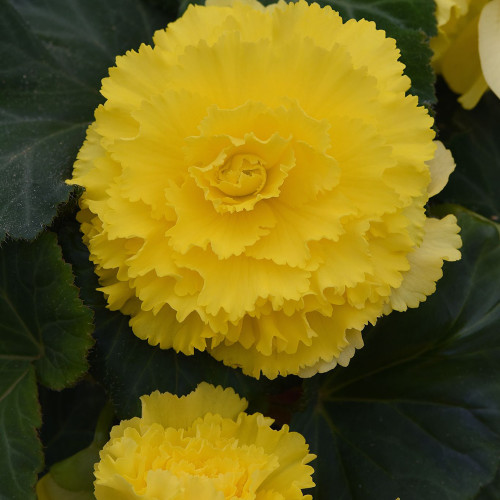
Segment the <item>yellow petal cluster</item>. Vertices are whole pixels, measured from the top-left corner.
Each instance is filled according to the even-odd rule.
[[[427,199],[441,189],[454,165],[450,155],[435,145],[432,119],[413,95],[405,95],[409,88],[394,40],[365,20],[343,22],[337,12],[301,1],[264,7],[254,0],[237,0],[190,7],[182,17],[154,35],[154,44],[119,57],[101,87],[106,103],[98,108],[74,168],[72,183],[85,187],[78,217],[109,308],[130,315],[133,333],[152,344],[189,354],[206,349],[214,357],[253,376],[310,375],[348,364],[356,348],[362,347],[361,328],[391,310],[415,307],[434,291],[444,260],[459,259],[459,229],[453,216],[438,220],[425,218]]]
[[[97,500],[191,500],[196,498],[206,500],[311,500],[312,496],[303,494],[301,490],[315,486],[311,478],[313,469],[307,464],[316,457],[308,453],[308,447],[302,435],[290,431],[286,425],[279,431],[271,429],[272,420],[258,413],[250,415],[244,412],[248,403],[232,390],[201,383],[193,393],[181,398],[171,394],[155,392],[142,398],[142,417],[124,421],[112,429],[110,439],[101,452],[99,461],[95,467],[95,495]]]
[[[500,98],[500,0],[436,0],[437,10],[438,35],[430,42],[434,52],[433,64],[437,72],[441,73],[452,90],[461,95],[459,100],[465,109],[472,109],[489,87]]]

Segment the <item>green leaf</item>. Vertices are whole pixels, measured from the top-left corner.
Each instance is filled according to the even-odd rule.
[[[51,469],[51,473],[58,484],[71,491],[86,490],[93,490],[93,473],[94,465],[99,459],[99,451],[109,439],[109,434],[114,415],[111,405],[108,403],[101,412],[93,441],[89,446],[81,450],[72,456],[54,465]],[[77,475],[75,471],[79,472]]]
[[[35,429],[41,425],[41,419],[37,399],[37,390],[34,367],[29,361],[4,359],[0,354],[0,500],[35,500],[33,487],[38,472],[41,468],[43,463],[43,457],[40,443]]]
[[[498,500],[500,497],[500,468],[496,474],[492,482],[485,486],[480,490],[478,495],[474,497],[474,500]]]
[[[43,423],[40,434],[44,449],[46,469],[89,445],[93,440],[96,423],[100,412],[106,401],[106,397],[103,388],[88,376],[75,386],[61,391],[52,391],[40,385],[39,396],[43,417]]]
[[[412,81],[410,93],[418,96],[420,104],[429,106],[436,102],[434,90],[435,77],[430,65],[431,51],[428,44],[429,38],[436,34],[435,4],[433,0],[322,0],[318,2],[322,5],[329,5],[340,13],[344,20],[353,18],[359,20],[363,18],[375,22],[378,29],[385,30],[388,36],[396,39],[397,45],[401,52],[401,60],[406,66],[405,73]]]
[[[0,249],[0,386],[1,390],[0,405],[2,428],[2,439],[0,443],[0,472],[7,477],[0,479],[0,485],[5,488],[7,499],[21,499],[32,498],[32,491],[37,471],[41,465],[41,444],[36,437],[36,428],[40,426],[40,421],[35,372],[40,383],[55,389],[60,389],[74,382],[87,368],[86,354],[92,343],[92,312],[78,299],[78,290],[74,285],[70,266],[62,261],[61,251],[57,244],[55,234],[45,233],[33,242],[7,241]]]
[[[37,485],[38,500],[95,500],[94,492],[84,491],[70,491],[60,486],[55,480],[51,474],[48,474],[42,478]]]
[[[0,0],[0,80],[2,88],[0,102],[0,240],[6,233],[16,238],[33,238],[55,217],[57,204],[67,200],[70,188],[63,183],[71,175],[71,167],[84,138],[86,128],[93,118],[93,111],[102,100],[99,91],[101,79],[107,75],[107,68],[114,65],[115,57],[150,40],[155,27],[165,26],[168,19],[162,12],[153,19],[150,15],[158,12],[134,0],[19,0]]]
[[[464,244],[462,261],[448,264],[435,292],[421,307],[402,313],[392,313],[364,335],[366,345],[353,359],[346,369],[338,368],[324,375],[317,375],[305,384],[310,400],[308,409],[294,417],[292,427],[303,434],[319,458],[314,462],[316,487],[313,496],[318,499],[365,500],[400,497],[405,500],[464,500],[472,498],[483,486],[491,481],[500,464],[500,346],[498,339],[500,320],[500,251],[498,226],[463,209],[456,208]]]
[[[162,10],[157,10],[144,2],[132,0],[109,0],[105,2],[98,0],[11,0],[11,2],[46,50],[52,57],[52,61],[60,68],[87,87],[88,91],[98,96],[101,79],[108,75],[108,68],[114,65],[116,57],[130,50],[137,50],[142,43],[152,43],[152,33],[157,29],[164,28],[172,19],[168,17],[166,7]]]
[[[109,438],[109,434],[114,415],[111,405],[108,403],[101,412],[96,428],[94,438],[90,445],[64,460],[53,465],[50,470],[37,484],[37,492],[40,500],[91,500],[95,498],[93,493],[94,471],[94,464],[99,461],[99,453],[102,448]]]
[[[437,122],[444,143],[452,151],[456,164],[456,168],[443,192],[439,196],[439,200],[452,203],[459,203],[496,221],[500,220],[500,119],[500,101],[492,92],[487,92],[476,107],[470,111],[463,110],[456,102],[456,95],[444,92],[440,93],[444,100],[438,107]]]
[[[88,250],[82,242],[77,226],[68,224],[59,232],[59,240],[66,258],[72,261],[77,283],[86,304],[93,308],[95,316],[95,331],[96,345],[92,362],[97,378],[101,380],[110,392],[119,418],[124,419],[140,414],[140,404],[139,397],[155,390],[166,391],[181,395],[189,393],[203,380],[215,385],[232,386],[236,392],[250,401],[249,412],[260,411],[274,417],[281,423],[286,423],[294,406],[289,404],[286,412],[274,400],[277,395],[286,396],[292,390],[291,401],[299,399],[293,397],[294,388],[298,385],[297,377],[278,378],[275,382],[264,379],[258,381],[224,365],[216,361],[206,353],[198,352],[192,356],[179,355],[173,350],[164,350],[152,346],[135,336],[128,324],[129,317],[117,312],[106,309],[102,293],[95,291],[99,285],[90,262]]]
[[[53,233],[45,233],[32,243],[11,241],[4,244],[0,251],[0,356],[6,359],[26,359],[34,362],[40,382],[50,388],[60,389],[72,383],[87,370],[88,365],[85,356],[91,344],[92,318],[91,311],[82,304],[78,296],[78,290],[73,284],[73,277],[70,266],[62,261],[61,251]]]
[[[216,361],[206,353],[198,352],[192,356],[186,356],[171,349],[165,350],[151,346],[146,342],[136,337],[128,325],[128,317],[109,311],[96,314],[96,365],[104,382],[109,389],[120,418],[129,418],[140,414],[140,396],[157,390],[182,395],[188,394],[202,381],[225,387],[232,387],[241,396],[250,401],[249,412],[259,411],[277,419],[281,425],[291,418],[289,414],[283,414],[280,407],[270,411],[271,401],[297,384],[296,377],[279,378],[273,382],[263,378],[259,381],[242,374],[240,370],[231,369]]]

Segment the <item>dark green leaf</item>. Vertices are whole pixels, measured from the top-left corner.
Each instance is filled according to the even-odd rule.
[[[274,381],[263,379],[258,381],[242,374],[240,370],[234,370],[216,361],[207,354],[199,352],[192,356],[186,356],[171,350],[161,350],[136,337],[128,325],[128,317],[107,311],[96,314],[96,341],[97,365],[117,407],[119,418],[129,418],[140,414],[140,404],[139,397],[157,390],[183,395],[192,391],[202,381],[233,388],[240,396],[246,397],[250,402],[249,412],[259,411],[283,421],[289,420],[289,415],[282,415],[281,407],[269,412],[269,407],[274,396],[285,391],[297,383],[295,377],[281,378]]]
[[[0,0],[0,83],[2,88],[0,102],[0,240],[7,233],[14,237],[32,238],[54,218],[58,204],[67,200],[70,189],[63,181],[71,175],[71,166],[83,141],[86,128],[93,118],[93,110],[103,100],[99,93],[100,81],[107,73],[107,68],[114,65],[115,57],[130,49],[135,49],[143,42],[149,42],[154,28],[166,25],[168,19],[165,14],[158,15],[152,20],[149,15],[152,10],[133,0],[18,0]]]
[[[64,263],[54,233],[45,233],[33,242],[7,241],[0,249],[0,409],[1,413],[0,472],[6,478],[0,478],[4,498],[11,500],[33,498],[32,491],[37,472],[42,464],[41,444],[36,437],[36,429],[41,425],[35,377],[35,371],[40,382],[48,387],[59,389],[74,382],[87,368],[86,354],[91,345],[92,313],[78,298],[78,290],[74,285],[70,266]]]
[[[179,8],[180,1],[174,0],[139,0],[148,6],[148,10],[151,10],[150,18],[158,20],[158,18],[163,16],[167,16],[169,20],[174,20],[181,15],[184,10],[181,12],[179,12],[180,6]],[[162,23],[164,24],[158,26],[158,28],[166,27],[166,23]],[[157,12],[154,12],[156,8]]]
[[[474,497],[474,500],[498,500],[500,497],[500,468],[492,482],[485,486],[479,491],[478,495]]]
[[[166,14],[151,8],[144,2],[129,0],[111,0],[104,2],[97,0],[10,0],[27,24],[38,40],[52,57],[52,61],[62,70],[86,87],[88,92],[98,95],[101,79],[107,75],[109,67],[114,65],[116,57],[130,50],[135,50],[143,43],[151,43],[154,30],[165,27],[171,19]],[[93,107],[90,111],[92,117]]]
[[[91,500],[95,498],[93,493],[94,471],[94,464],[99,461],[99,452],[108,440],[114,414],[110,403],[107,403],[101,412],[95,431],[94,438],[88,446],[62,461],[57,463],[50,468],[50,472],[43,477],[37,485],[37,492],[44,498],[49,498],[53,500]]]
[[[405,74],[412,80],[412,86],[409,92],[419,97],[420,104],[429,106],[435,102],[434,83],[435,79],[434,74],[430,66],[431,51],[428,44],[429,37],[436,35],[435,4],[433,0],[322,0],[318,2],[322,5],[329,5],[340,13],[344,20],[353,18],[358,20],[362,18],[376,22],[377,28],[385,30],[388,36],[396,39],[397,45],[401,52],[401,60],[406,66]]]
[[[432,56],[432,52],[428,44],[428,39],[422,31],[415,30],[395,29],[387,32],[397,40],[397,45],[401,52],[401,61],[406,65],[405,73],[411,80],[412,84],[409,93],[418,96],[420,105],[430,106],[436,103],[436,98],[434,89],[435,75],[429,63]]]
[[[436,23],[434,16],[435,8],[435,3],[431,0],[331,0],[332,9],[333,8],[349,18],[373,20],[380,29],[389,30],[395,27],[405,30],[415,30],[425,32],[429,37],[437,34]]]
[[[55,463],[60,461],[88,446],[93,440],[96,423],[100,412],[106,401],[104,391],[101,386],[94,382],[88,377],[75,386],[59,392],[50,390],[43,387],[39,387],[39,397],[42,409],[43,423],[40,433],[45,452],[45,464],[46,470]]]
[[[487,92],[473,111],[465,111],[456,101],[456,96],[443,91],[440,95],[443,101],[438,107],[437,122],[443,141],[451,150],[456,162],[456,168],[443,192],[439,195],[439,199],[446,202],[459,203],[497,221],[500,219],[500,100],[491,92]]]
[[[37,482],[37,491],[39,499],[44,499],[48,498],[51,500],[95,500],[94,492],[82,491],[70,491],[60,486],[49,473]]]
[[[5,359],[22,359],[34,361],[40,383],[54,389],[60,389],[74,382],[87,368],[86,353],[91,345],[92,317],[91,311],[83,305],[78,297],[78,290],[73,284],[73,278],[70,266],[62,261],[60,249],[57,244],[55,234],[45,233],[32,243],[7,241],[0,250],[0,355]]]
[[[41,425],[41,420],[37,397],[37,391],[34,366],[27,360],[10,360],[0,355],[0,500],[35,500],[33,487],[37,473],[42,468],[43,457],[40,443],[37,436],[36,429]]]
[[[109,434],[114,416],[111,404],[108,403],[101,412],[94,437],[89,446],[81,450],[72,456],[52,466],[50,470],[50,473],[59,485],[71,491],[93,491],[93,487],[94,475],[93,477],[94,464],[99,461],[99,451],[109,439]]]
[[[500,461],[500,346],[498,339],[500,320],[500,251],[498,226],[465,210],[456,208],[464,244],[462,261],[446,265],[444,278],[438,284],[437,292],[418,308],[404,313],[393,313],[365,334],[366,345],[353,359],[347,369],[337,368],[328,374],[316,376],[306,384],[310,399],[309,410],[295,416],[293,427],[304,434],[318,458],[315,464],[317,486],[313,495],[316,499],[365,500],[400,497],[405,500],[463,500],[471,498],[486,484],[492,480]]]

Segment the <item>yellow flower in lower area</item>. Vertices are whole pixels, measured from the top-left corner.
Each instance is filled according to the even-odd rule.
[[[155,48],[147,46],[118,58],[101,90],[107,101],[98,108],[75,166],[72,182],[84,187],[78,218],[110,309],[128,313],[134,334],[152,344],[193,355],[194,350],[208,350],[212,356],[255,377],[297,374],[306,377],[347,363],[362,344],[361,329],[388,311],[415,307],[434,290],[444,260],[457,260],[461,242],[453,215],[441,220],[425,218],[427,199],[443,187],[453,166],[451,156],[435,145],[432,119],[414,96],[406,95],[411,83],[403,73],[396,44],[371,22],[350,20],[344,24],[336,11],[302,1],[265,7],[254,0],[236,0],[189,7],[183,17],[154,35]]]
[[[97,500],[131,500],[135,499],[174,500],[235,500],[239,499],[272,500],[312,499],[311,495],[304,495],[301,490],[315,486],[311,478],[314,469],[307,464],[316,457],[308,453],[308,446],[300,434],[290,431],[286,425],[280,431],[271,429],[272,420],[258,413],[250,415],[244,412],[248,404],[231,390],[201,383],[193,393],[181,398],[171,394],[155,392],[142,398],[142,417],[124,421],[112,429],[110,439],[100,454],[100,462],[95,465],[95,495]]]
[[[489,87],[500,98],[500,0],[436,0],[437,8],[438,36],[431,41],[431,46],[435,52],[434,59],[434,66],[437,72],[441,73],[452,90],[462,96],[458,99],[465,109],[472,109]]]

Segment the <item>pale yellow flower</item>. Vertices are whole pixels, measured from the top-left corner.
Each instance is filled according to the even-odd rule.
[[[302,490],[314,486],[311,476],[314,470],[307,464],[316,457],[308,453],[308,447],[302,435],[290,431],[286,425],[279,431],[271,429],[272,420],[258,413],[250,415],[244,412],[248,404],[231,390],[201,383],[193,393],[181,398],[171,394],[155,392],[142,398],[142,417],[124,421],[112,429],[110,439],[100,454],[100,462],[95,465],[95,495],[97,500],[190,500],[194,499],[213,500],[253,499],[258,500],[311,500],[312,496],[303,494]]]
[[[355,350],[363,345],[360,330],[386,312],[415,307],[434,291],[444,260],[458,260],[460,241],[454,216],[428,220],[424,209],[429,197],[441,189],[454,165],[450,155],[437,154],[431,117],[414,96],[404,96],[411,83],[403,74],[396,43],[368,21],[343,21],[333,9],[303,2],[264,7],[253,0],[189,7],[183,17],[154,35],[155,48],[147,46],[118,58],[101,90],[107,102],[98,108],[76,163],[72,183],[85,187],[78,218],[110,308],[130,315],[133,333],[152,344],[190,354],[197,350],[208,350],[213,357],[256,377],[295,374],[309,376],[348,363]]]
[[[465,109],[472,109],[489,87],[500,98],[500,0],[436,0],[437,10],[438,36],[431,40],[431,46],[435,52],[433,63],[437,72],[441,73],[452,90],[461,95],[459,100]]]

